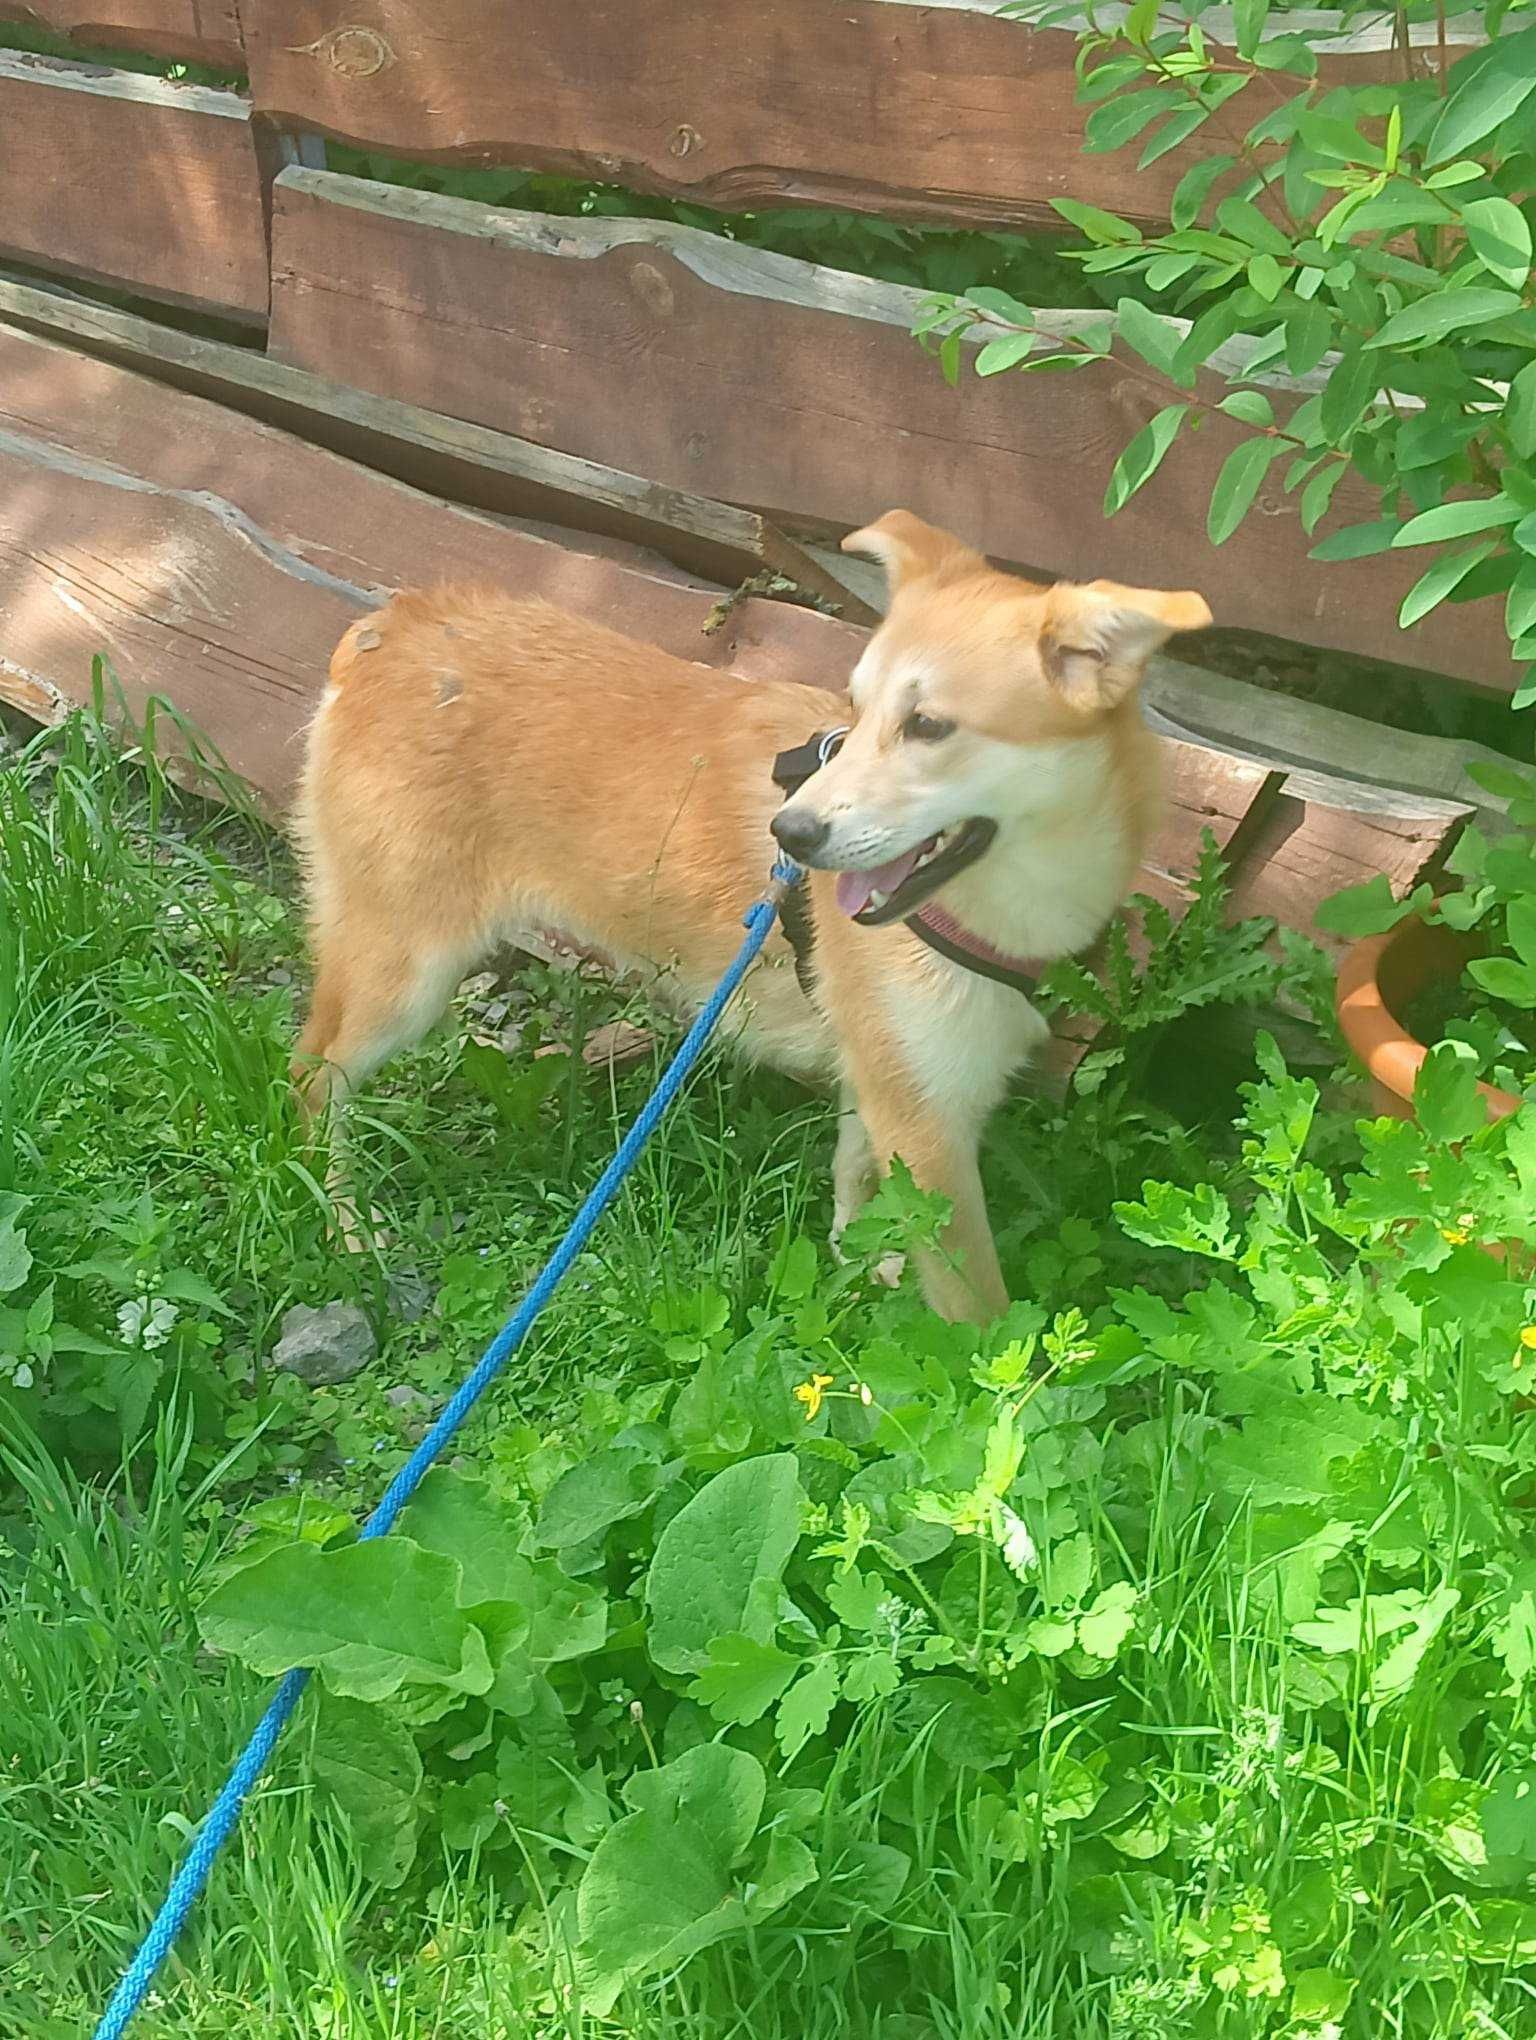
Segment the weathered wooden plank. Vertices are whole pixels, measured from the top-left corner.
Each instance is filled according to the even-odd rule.
[[[242,0],[254,102],[264,114],[363,145],[455,163],[501,162],[585,176],[724,207],[817,203],[893,216],[1006,227],[1061,223],[1049,200],[1066,195],[1149,219],[1161,217],[1185,161],[1177,154],[1139,173],[1134,149],[1107,156],[1081,154],[1083,111],[1074,101],[1075,36],[999,17],[993,5],[908,6],[893,0],[716,0],[703,16],[692,0],[584,0],[501,0],[354,0],[340,13],[332,0]],[[1323,59],[1325,77],[1369,81],[1387,62],[1379,46]]]
[[[1479,763],[1506,765],[1508,760],[1492,748],[1466,739],[1431,736],[1371,721],[1319,702],[1299,699],[1175,659],[1156,658],[1150,666],[1145,690],[1150,723],[1159,733],[1272,766],[1337,776],[1398,795],[1419,795],[1479,810],[1481,825],[1503,823],[1503,805],[1471,779],[1468,768]]]
[[[387,474],[471,507],[545,521],[642,546],[695,573],[730,586],[768,571],[852,621],[874,622],[876,611],[759,514],[672,489],[505,434],[358,391],[241,347],[178,332],[128,313],[0,277],[0,318],[195,394],[207,396]]]
[[[1473,810],[1463,803],[1399,794],[1309,772],[1290,774],[1258,824],[1235,877],[1230,905],[1234,916],[1265,915],[1312,933],[1329,951],[1340,952],[1346,942],[1313,926],[1317,906],[1337,891],[1384,874],[1399,898],[1438,867]]]
[[[1404,634],[1396,610],[1423,563],[1400,554],[1329,567],[1312,562],[1292,503],[1270,482],[1240,532],[1218,551],[1204,537],[1210,487],[1241,429],[1219,415],[1181,446],[1120,517],[1104,520],[1101,497],[1116,455],[1165,395],[1144,365],[1119,360],[1067,377],[966,377],[951,391],[908,336],[919,294],[739,246],[691,229],[637,220],[567,220],[511,211],[295,168],[275,184],[272,350],[281,359],[388,396],[489,425],[672,484],[756,506],[792,528],[853,529],[897,502],[963,534],[996,557],[1043,572],[1199,588],[1222,623],[1457,674],[1490,691],[1509,691],[1514,677],[1497,601],[1438,611]],[[1374,494],[1351,482],[1334,499],[1340,522],[1375,516]]]
[[[107,653],[136,712],[152,692],[169,697],[275,805],[286,799],[297,763],[297,739],[319,690],[331,649],[348,620],[390,588],[472,578],[547,598],[695,661],[747,677],[818,678],[838,688],[858,654],[863,634],[815,611],[749,597],[709,631],[717,592],[520,532],[497,520],[451,506],[230,411],[13,329],[0,328],[0,699],[41,714],[88,698],[93,656]]]
[[[0,51],[0,132],[4,138],[4,197],[0,207],[0,251],[31,264],[126,288],[137,294],[259,323],[267,313],[267,263],[261,179],[248,109],[234,94],[133,74]]]
[[[84,49],[125,49],[197,63],[216,69],[238,70],[244,64],[236,0],[0,0],[0,19],[28,22],[70,39]]]

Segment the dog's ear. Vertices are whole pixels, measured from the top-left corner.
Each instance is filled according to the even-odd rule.
[[[849,534],[842,542],[842,551],[872,556],[884,566],[892,594],[912,581],[941,576],[949,579],[958,571],[972,571],[985,565],[981,557],[952,534],[930,525],[907,510],[892,510],[867,527]]]
[[[1191,591],[1171,592],[1137,589],[1102,580],[1084,585],[1058,584],[1049,591],[1040,651],[1046,676],[1068,703],[1086,713],[1105,710],[1125,698],[1140,683],[1148,657],[1174,633],[1207,628],[1214,620],[1205,599]]]

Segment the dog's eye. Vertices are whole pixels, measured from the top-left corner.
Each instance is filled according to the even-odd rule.
[[[936,718],[914,711],[908,715],[901,726],[901,735],[903,739],[925,742],[937,742],[954,733],[956,725],[952,720]]]

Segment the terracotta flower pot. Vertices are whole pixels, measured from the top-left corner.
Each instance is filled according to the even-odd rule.
[[[1336,1010],[1346,1041],[1368,1071],[1378,1112],[1411,1120],[1414,1084],[1428,1051],[1397,1019],[1424,986],[1440,979],[1457,977],[1477,946],[1454,930],[1409,917],[1386,934],[1357,941],[1345,954],[1336,976]],[[1491,1121],[1515,1112],[1522,1102],[1516,1095],[1485,1083],[1479,1084]]]

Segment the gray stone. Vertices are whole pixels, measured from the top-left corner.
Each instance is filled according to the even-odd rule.
[[[431,1399],[421,1390],[410,1384],[399,1384],[386,1391],[385,1400],[391,1406],[398,1409],[425,1408]]]
[[[272,1356],[275,1366],[294,1374],[311,1386],[329,1386],[346,1382],[363,1370],[377,1354],[377,1340],[364,1311],[351,1304],[333,1303],[316,1309],[301,1305],[294,1306],[283,1318],[281,1336]]]

